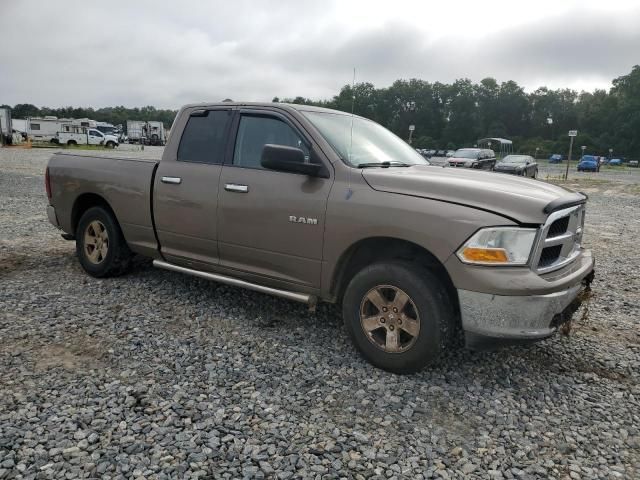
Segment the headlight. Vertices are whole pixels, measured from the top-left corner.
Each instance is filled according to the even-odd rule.
[[[458,249],[457,256],[465,263],[483,265],[526,265],[530,255],[536,235],[537,229],[510,227],[492,227],[479,230]]]

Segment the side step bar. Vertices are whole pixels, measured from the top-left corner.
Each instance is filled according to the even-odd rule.
[[[153,264],[155,267],[186,274],[217,282],[252,290],[308,304],[311,311],[314,310],[317,302],[316,297],[311,295],[268,287],[231,277],[213,273],[196,270],[172,264],[159,260],[154,260]]]

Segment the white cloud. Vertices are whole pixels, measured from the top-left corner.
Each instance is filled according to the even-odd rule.
[[[640,9],[634,1],[591,1],[486,2],[336,1],[267,1],[201,2],[149,1],[100,3],[81,1],[50,2],[45,0],[16,2],[3,6],[0,28],[11,47],[0,50],[0,103],[32,103],[50,106],[152,105],[175,108],[186,102],[206,100],[269,100],[274,96],[328,98],[350,81],[354,65],[358,71],[358,80],[384,86],[399,78],[419,77],[431,81],[449,82],[464,76],[476,81],[491,75],[501,81],[513,79],[531,90],[540,85],[581,89],[607,88],[614,77],[627,73],[638,60]]]

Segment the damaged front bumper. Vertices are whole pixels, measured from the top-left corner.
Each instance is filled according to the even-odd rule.
[[[495,295],[458,289],[462,320],[466,346],[473,349],[489,349],[508,344],[525,343],[543,339],[553,335],[562,324],[570,320],[572,316],[579,308],[590,288],[595,272],[592,267],[587,273],[570,286],[560,291],[538,295]]]

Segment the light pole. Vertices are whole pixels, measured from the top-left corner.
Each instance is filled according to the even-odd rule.
[[[613,159],[612,158],[613,149],[611,148],[609,148],[609,160]]]
[[[550,139],[553,140],[553,119],[550,113],[549,116],[547,118],[547,123],[550,127],[550,132],[551,134]]]
[[[584,157],[585,152],[586,148],[587,147],[583,145],[582,147],[581,145],[582,157]]]
[[[566,181],[568,179],[569,167],[571,159],[572,154],[572,150],[574,139],[577,135],[577,130],[570,130],[568,134],[570,138],[570,143],[565,174],[564,180]]]
[[[412,143],[412,136],[413,132],[415,129],[415,125],[410,125],[409,128],[409,137],[408,142],[410,146]]]
[[[538,158],[538,153],[540,149],[539,147],[536,147],[535,152],[535,160],[539,159]]]

